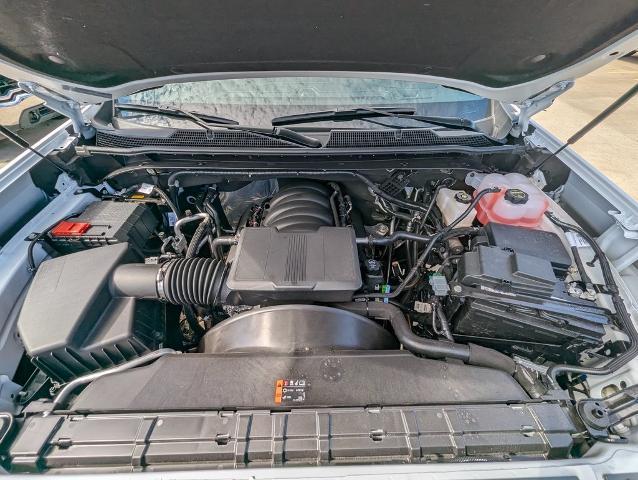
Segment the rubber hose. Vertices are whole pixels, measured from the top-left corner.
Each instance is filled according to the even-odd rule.
[[[170,303],[181,305],[212,305],[216,303],[217,296],[221,283],[221,274],[223,270],[221,262],[212,259],[200,258],[171,260],[162,266],[163,272],[162,288],[160,293]]]
[[[189,243],[186,254],[186,258],[192,258],[196,256],[199,244],[201,240],[206,233],[207,229],[209,228],[210,222],[209,218],[205,218],[197,227]]]
[[[511,358],[495,350],[472,344],[466,345],[440,341],[420,337],[413,333],[406,318],[398,307],[388,303],[376,302],[352,302],[337,304],[333,306],[364,316],[375,317],[389,321],[397,338],[404,347],[411,352],[435,359],[451,358],[460,360],[471,365],[492,368],[504,371],[513,376],[516,370],[516,364]]]
[[[172,260],[161,265],[129,264],[122,265],[115,269],[111,277],[111,290],[114,296],[148,299],[161,299],[177,305],[215,305],[222,285],[224,269],[223,263],[213,259],[198,258]]]
[[[441,305],[437,303],[436,307],[437,316],[439,320],[442,334],[446,337],[446,339],[452,342],[455,341],[450,330],[449,323]]]

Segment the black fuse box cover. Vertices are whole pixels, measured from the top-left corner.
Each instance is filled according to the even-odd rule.
[[[475,251],[465,253],[461,258],[458,265],[458,279],[464,285],[488,291],[506,291],[512,294],[524,294],[545,297],[551,296],[554,291],[557,280],[550,264],[547,260],[520,253],[500,249],[495,247],[479,246]]]
[[[517,354],[527,358],[535,359],[541,357],[547,360],[577,364],[580,352],[586,349],[598,347],[604,334],[605,317],[589,318],[575,309],[572,315],[544,310],[525,307],[509,303],[506,297],[501,301],[482,299],[467,298],[454,319],[453,331],[455,338],[489,347],[510,354]]]
[[[154,212],[152,206],[135,202],[126,202],[105,200],[95,202],[89,205],[83,213],[68,220],[70,222],[86,223],[91,224],[87,231],[79,235],[58,236],[54,235],[49,236],[51,242],[57,250],[63,253],[70,253],[91,248],[127,242],[136,250],[142,249],[155,230],[159,222],[158,218]]]
[[[558,278],[565,278],[567,270],[572,265],[572,258],[558,235],[552,232],[490,222],[484,227],[490,245],[503,249],[513,250],[518,253],[549,260]]]

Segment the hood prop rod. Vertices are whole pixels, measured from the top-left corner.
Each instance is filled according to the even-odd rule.
[[[57,164],[58,163],[48,156],[43,154],[39,151],[32,147],[27,141],[17,134],[6,127],[0,124],[0,131],[6,138],[19,147],[23,149],[28,150],[35,154],[42,159],[47,161],[62,173],[69,173],[68,170]]]
[[[568,139],[563,145],[554,152],[548,155],[536,166],[530,171],[530,174],[541,168],[542,165],[551,158],[557,155],[569,146],[574,144],[586,135],[590,131],[606,119],[631,99],[638,93],[638,83],[637,83],[606,108],[579,130],[570,137]]]

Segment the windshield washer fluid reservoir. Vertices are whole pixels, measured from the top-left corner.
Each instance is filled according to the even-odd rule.
[[[461,215],[468,208],[473,198],[468,193],[462,190],[453,190],[445,188],[441,188],[438,192],[436,199],[437,206],[441,212],[445,226],[449,225]],[[460,222],[456,227],[471,227],[477,212],[473,209],[471,213]]]
[[[485,189],[493,187],[499,187],[501,192],[485,195],[476,206],[478,221],[484,225],[490,222],[533,228],[539,227],[543,220],[545,211],[549,208],[549,198],[528,177],[517,173],[503,174],[487,174],[476,188],[475,194]]]

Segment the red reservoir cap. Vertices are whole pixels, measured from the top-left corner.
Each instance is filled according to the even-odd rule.
[[[79,236],[85,233],[91,227],[90,223],[82,222],[78,222],[62,221],[53,228],[50,233],[53,237]]]

